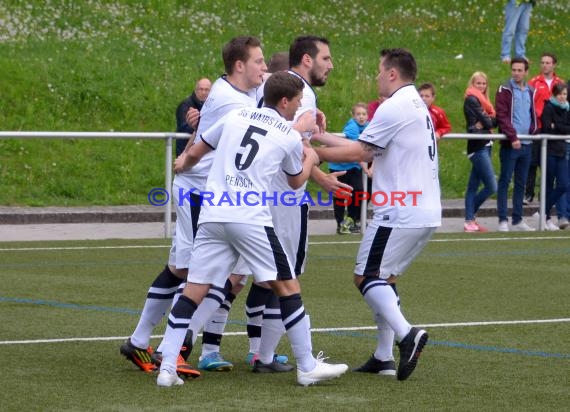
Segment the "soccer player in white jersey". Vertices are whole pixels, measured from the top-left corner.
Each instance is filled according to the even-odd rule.
[[[290,176],[289,183],[292,187],[299,187],[306,181],[318,159],[312,149],[303,148],[300,135],[286,121],[292,119],[301,101],[302,82],[294,76],[282,71],[270,77],[265,86],[265,107],[260,109],[240,109],[230,113],[199,136],[199,141],[189,149],[183,167],[192,167],[207,153],[215,149],[215,155],[205,191],[214,195],[212,201],[203,203],[189,271],[189,277],[183,293],[171,311],[163,345],[163,359],[156,385],[166,387],[184,383],[176,374],[176,358],[183,343],[185,332],[197,306],[207,293],[210,285],[224,286],[231,269],[240,255],[252,270],[256,281],[268,281],[279,296],[282,316],[297,362],[297,382],[304,386],[340,376],[349,368],[345,364],[332,365],[313,357],[310,330],[300,295],[300,286],[294,274],[293,268],[274,231],[271,214],[264,196],[271,193],[272,179],[281,168]],[[303,116],[298,122],[302,130],[312,129],[314,122],[311,116]],[[249,182],[246,189],[235,182]]]
[[[427,331],[411,326],[402,314],[395,286],[398,278],[407,268],[424,247],[437,227],[441,225],[441,209],[436,138],[430,116],[414,86],[417,70],[416,62],[411,53],[404,49],[386,49],[381,51],[377,80],[380,95],[388,98],[377,110],[370,124],[361,134],[358,142],[350,141],[342,147],[317,148],[320,159],[333,162],[352,161],[373,161],[374,173],[371,201],[374,205],[374,218],[367,228],[358,253],[354,277],[354,281],[375,316],[378,330],[377,347],[371,358],[355,371],[387,375],[396,375],[399,380],[406,380],[414,370],[421,352],[428,339]],[[398,342],[400,357],[397,374],[392,350],[395,337]]]
[[[312,86],[324,86],[333,67],[332,57],[328,40],[323,37],[308,35],[296,37],[290,46],[289,57],[290,73],[302,80],[304,85],[303,91],[302,104],[295,116],[297,118],[310,110],[319,119],[320,127],[324,128],[324,116],[318,111],[316,94]],[[288,185],[286,173],[277,173],[271,188],[280,194],[287,193],[294,205],[270,204],[275,229],[288,256],[292,259],[296,276],[300,275],[304,272],[308,245],[308,204],[301,204],[305,192],[306,184],[295,190]],[[248,298],[257,304],[246,307],[249,313],[263,313],[263,318],[257,356],[258,362],[254,362],[253,372],[271,372],[272,360],[275,356],[275,350],[283,333],[285,332],[279,312],[279,301],[274,294],[263,295],[263,285],[253,285]],[[326,174],[315,165],[311,173],[311,178],[327,191],[333,192],[339,188],[352,189],[338,180],[336,177],[346,172]],[[304,141],[307,146],[312,133],[304,133]],[[248,317],[248,331],[254,327]],[[250,354],[256,350],[250,345]],[[266,299],[265,304],[261,303],[262,298]]]
[[[151,334],[153,329],[171,306],[176,291],[186,280],[194,237],[196,232],[201,199],[199,194],[204,188],[208,172],[213,156],[206,156],[192,172],[175,175],[172,193],[176,208],[177,217],[175,235],[172,240],[172,246],[168,264],[151,285],[139,322],[133,334],[120,348],[120,353],[144,371],[149,372],[155,368],[151,360],[152,350],[148,349]],[[198,133],[204,130],[228,112],[237,108],[255,106],[255,88],[261,85],[266,68],[260,43],[257,38],[249,36],[240,36],[231,40],[224,46],[222,53],[226,74],[215,81],[209,96],[202,109]],[[228,290],[232,285],[228,284],[221,288],[213,288],[204,303],[203,308],[215,306],[214,310],[207,309],[203,311],[210,314],[224,302],[226,310],[231,303],[227,301]],[[200,376],[199,372],[185,363],[184,359],[179,359],[178,372],[192,377]],[[213,359],[212,367],[227,370],[232,365],[222,359]],[[222,334],[204,332],[206,346],[211,342],[216,344],[216,337]],[[191,335],[186,343],[189,349],[196,337]],[[185,351],[183,355],[187,358],[189,351]],[[179,199],[181,192],[184,197]]]

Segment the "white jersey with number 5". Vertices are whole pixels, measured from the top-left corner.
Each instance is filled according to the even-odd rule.
[[[245,108],[231,112],[202,134],[202,141],[216,150],[211,170],[207,180],[200,216],[199,223],[212,222],[230,222],[256,224],[273,227],[272,218],[269,207],[270,202],[279,202],[272,184],[273,179],[280,170],[289,175],[299,175],[302,171],[302,146],[301,137],[277,111],[269,107],[257,108]]]
[[[381,226],[406,228],[435,227],[441,225],[441,207],[436,140],[430,115],[413,84],[399,89],[378,108],[371,122],[360,136],[359,140],[376,146],[378,150],[375,155],[373,165],[372,196],[371,201],[374,207],[374,220],[379,221]]]

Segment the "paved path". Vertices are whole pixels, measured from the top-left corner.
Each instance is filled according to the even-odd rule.
[[[0,241],[28,241],[102,239],[125,239],[164,238],[165,233],[164,222],[164,209],[145,205],[139,206],[85,207],[70,208],[62,207],[33,208],[29,207],[10,207],[0,206]],[[443,200],[443,223],[437,232],[463,232],[463,199]],[[309,235],[332,235],[337,231],[331,208],[317,207],[310,208]],[[497,223],[496,214],[496,201],[490,200],[484,204],[479,213],[478,221],[492,231],[496,230]],[[538,209],[538,203],[525,207],[526,222],[537,228],[537,221],[530,216]]]

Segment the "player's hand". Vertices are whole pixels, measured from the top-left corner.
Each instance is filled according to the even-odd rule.
[[[338,171],[340,172],[335,172],[328,174],[326,174],[324,178],[319,184],[325,191],[330,192],[335,192],[341,189],[351,191],[353,190],[353,187],[347,184],[343,183],[338,180],[338,176],[342,176],[342,175],[346,174],[346,171]]]
[[[174,164],[174,172],[177,174],[183,172],[185,167],[186,154],[183,152],[175,159]]]
[[[327,127],[326,121],[326,117],[324,113],[321,110],[317,109],[316,118],[316,124],[318,128],[320,133],[324,133],[326,130],[326,125]]]
[[[186,114],[186,122],[194,129],[196,129],[198,122],[200,118],[200,113],[196,108],[190,107]]]
[[[522,145],[521,146],[521,141],[518,139],[514,141],[512,141],[511,145],[512,143],[512,148],[518,150],[520,149]]]
[[[315,120],[315,115],[312,110],[308,110],[300,116],[298,118],[293,127],[296,130],[301,134],[309,132],[312,133],[316,125]]]

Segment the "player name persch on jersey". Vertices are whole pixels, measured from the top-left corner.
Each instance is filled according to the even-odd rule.
[[[226,174],[225,179],[227,185],[230,186],[242,188],[250,189],[254,188],[254,185],[252,181],[246,177],[238,176],[231,176],[233,175]]]
[[[258,123],[276,128],[283,133],[288,134],[291,128],[288,124],[274,117],[258,112],[254,112],[244,109],[239,114],[240,116],[248,118]]]

